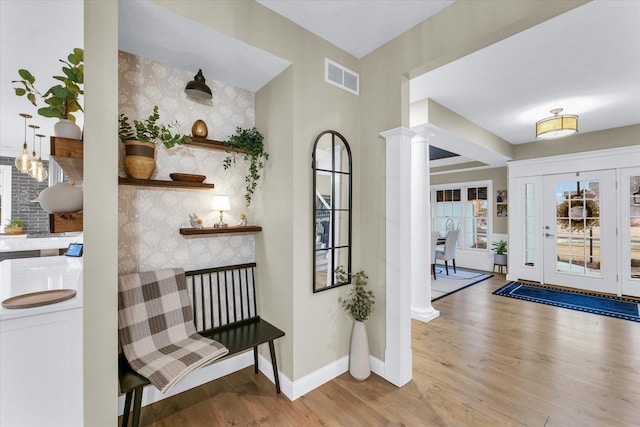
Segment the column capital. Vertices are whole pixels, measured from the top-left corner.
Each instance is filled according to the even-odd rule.
[[[409,139],[413,138],[417,133],[408,128],[404,127],[400,127],[388,130],[379,133],[384,138],[389,142],[392,139],[398,138],[411,140]]]

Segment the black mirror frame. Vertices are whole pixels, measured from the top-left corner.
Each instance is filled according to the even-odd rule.
[[[352,157],[350,147],[347,141],[339,132],[331,130],[327,130],[318,135],[314,143],[312,154],[312,170],[313,178],[312,201],[313,223],[312,230],[312,254],[313,259],[312,280],[312,287],[313,293],[319,292],[350,284],[352,268]],[[316,197],[317,181],[316,179],[318,170],[324,171],[331,174],[331,199],[332,201],[330,211],[331,224],[335,224],[336,211],[344,212],[348,212],[348,241],[347,245],[335,246],[335,231],[332,226],[329,238],[331,253],[334,260],[331,264],[334,268],[339,265],[335,263],[336,255],[336,249],[340,249],[347,248],[347,265],[343,266],[347,274],[347,282],[339,284],[334,283],[335,278],[334,274],[328,275],[331,279],[331,283],[327,283],[327,286],[317,289],[316,286],[316,257],[318,249],[315,247],[317,208]],[[316,152],[317,146],[321,139],[327,134],[331,134],[332,150],[332,163],[331,170],[316,168]],[[335,209],[335,175],[340,174],[348,178],[348,209]],[[336,137],[340,140],[345,147],[348,158],[348,172],[336,171],[335,160]]]

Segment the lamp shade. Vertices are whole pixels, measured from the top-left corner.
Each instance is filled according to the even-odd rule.
[[[554,116],[540,120],[536,124],[536,138],[543,139],[552,139],[564,137],[578,132],[578,115],[559,115],[563,110],[561,107],[550,111]]]
[[[192,81],[188,82],[185,88],[185,92],[188,96],[199,99],[206,99],[204,100],[212,99],[212,92],[210,88],[206,85],[204,76],[203,76],[201,68]]]
[[[218,211],[229,211],[230,209],[230,201],[229,196],[221,195],[219,196],[214,196],[213,199],[213,210]]]

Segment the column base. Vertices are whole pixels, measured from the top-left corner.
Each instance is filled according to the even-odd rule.
[[[412,308],[411,313],[411,318],[417,320],[427,323],[435,319],[440,315],[439,311],[432,307],[429,309],[416,309]]]

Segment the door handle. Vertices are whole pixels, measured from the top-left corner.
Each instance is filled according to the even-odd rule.
[[[545,233],[544,236],[547,237],[554,237],[556,236],[548,233]]]

